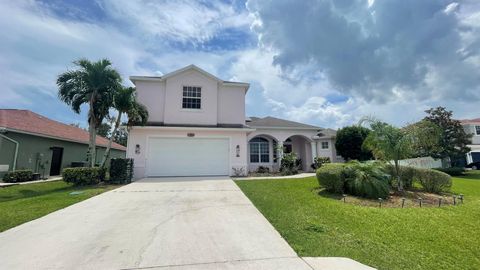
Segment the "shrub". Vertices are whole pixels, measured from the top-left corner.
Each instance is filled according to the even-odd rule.
[[[19,170],[15,171],[7,172],[3,177],[3,181],[9,183],[24,182],[33,180],[33,172],[30,170]]]
[[[364,163],[354,162],[345,166],[343,173],[345,184],[345,192],[357,196],[375,199],[378,198],[386,198],[389,194],[389,183],[390,175],[386,174],[384,169],[383,164],[375,162]]]
[[[324,187],[326,191],[334,193],[344,193],[344,175],[343,177],[344,164],[334,163],[332,164],[327,164],[323,166],[316,171],[316,176],[320,186]]]
[[[133,159],[129,158],[115,158],[110,160],[110,172],[109,170],[110,177],[110,181],[113,183],[123,184],[126,183],[130,183],[133,177]]]
[[[400,177],[403,184],[403,187],[406,189],[412,188],[415,174],[417,168],[410,166],[400,166]],[[392,187],[396,187],[398,185],[397,180],[394,176],[395,175],[394,170],[395,170],[395,166],[390,164],[387,164],[383,167],[385,168],[385,172],[391,176],[390,179],[390,183]]]
[[[97,184],[100,182],[105,180],[105,169],[97,167],[92,168],[86,167],[77,167],[75,168],[65,168],[62,173],[63,180],[68,183],[72,183],[75,185],[90,185]]]
[[[437,168],[433,169],[436,170],[449,174],[451,176],[461,176],[465,174],[465,169],[461,167],[452,167],[448,168]]]
[[[311,168],[315,170],[316,170],[323,166],[322,165],[327,163],[331,163],[330,158],[328,157],[316,157],[314,158],[314,162],[315,163],[311,164]]]
[[[299,164],[301,167],[301,160],[297,158],[296,154],[292,152],[283,155],[281,162],[280,172],[284,175],[290,175],[297,174],[298,172]]]
[[[259,166],[256,171],[256,173],[269,173],[270,171],[271,170],[267,167],[261,166]]]
[[[415,178],[421,185],[425,191],[435,193],[439,193],[443,191],[448,191],[452,185],[451,176],[443,172],[437,170],[427,169],[417,169],[415,174]]]

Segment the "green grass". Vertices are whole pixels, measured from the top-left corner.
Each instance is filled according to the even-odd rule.
[[[114,188],[116,186],[101,186],[75,187],[62,181],[49,182],[34,184],[19,185],[0,188],[0,232],[45,215],[60,209],[76,203]],[[70,193],[78,190],[81,194],[71,195]]]
[[[236,183],[300,256],[331,256],[348,257],[379,269],[480,269],[480,172],[471,172],[467,176],[454,178],[452,192],[465,194],[465,204],[457,206],[445,206],[441,208],[387,208],[367,207],[351,204],[346,204],[338,200],[318,195],[318,183],[314,177],[302,179],[238,181]]]

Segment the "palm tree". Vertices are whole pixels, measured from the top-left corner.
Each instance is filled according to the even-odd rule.
[[[371,150],[375,158],[389,162],[393,161],[394,169],[394,176],[397,180],[399,192],[403,190],[403,186],[400,169],[401,170],[399,161],[406,158],[410,157],[412,150],[411,146],[413,139],[411,133],[383,122],[376,120],[370,122],[371,131],[365,140],[364,145],[367,149]]]
[[[75,113],[80,113],[82,104],[89,104],[88,120],[89,124],[89,158],[91,167],[95,167],[96,155],[96,130],[103,120],[108,114],[113,102],[113,96],[115,92],[120,86],[121,78],[118,72],[111,67],[111,63],[108,59],[103,59],[96,62],[91,62],[86,59],[80,59],[73,62],[77,68],[76,70],[70,70],[59,75],[57,79],[57,85],[59,89],[58,95],[61,100],[70,106]]]
[[[137,102],[135,96],[135,88],[131,87],[126,88],[121,88],[115,93],[114,98],[113,107],[118,111],[117,116],[115,122],[114,128],[110,137],[108,145],[103,157],[100,167],[104,167],[107,159],[108,159],[114,135],[120,126],[122,114],[126,114],[128,118],[127,126],[130,127],[134,125],[145,125],[147,121],[148,117],[148,112],[146,108],[142,105]]]

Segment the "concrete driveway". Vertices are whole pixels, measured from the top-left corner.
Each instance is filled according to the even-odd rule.
[[[162,179],[145,179],[100,195],[9,230],[0,234],[0,269],[6,269],[182,269],[314,269],[313,265],[300,258],[230,179],[212,178],[164,178]]]

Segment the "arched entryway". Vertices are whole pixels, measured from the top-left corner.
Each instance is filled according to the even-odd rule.
[[[291,153],[291,152],[295,153],[297,157],[301,162],[301,167],[303,171],[310,171],[311,169],[310,165],[313,163],[312,156],[312,146],[311,148],[312,139],[302,135],[292,135],[283,141],[283,153]]]

